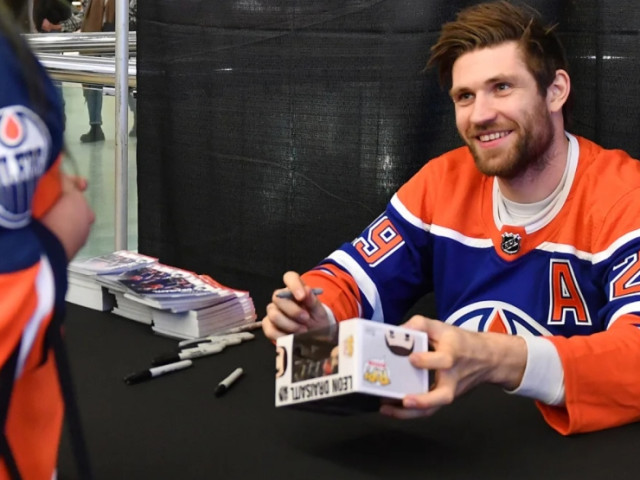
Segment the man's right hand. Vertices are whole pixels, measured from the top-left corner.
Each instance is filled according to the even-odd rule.
[[[329,325],[330,321],[326,310],[309,286],[305,285],[298,273],[291,271],[284,274],[283,279],[286,289],[279,289],[273,292],[271,303],[266,308],[267,314],[263,320],[262,328],[266,336],[272,340],[284,335],[303,332]],[[277,297],[278,292],[289,290],[294,297],[290,299]]]

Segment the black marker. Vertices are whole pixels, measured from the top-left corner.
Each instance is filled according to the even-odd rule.
[[[237,368],[228,376],[219,383],[216,388],[214,392],[215,396],[220,396],[224,394],[231,386],[243,373],[243,368]]]
[[[193,365],[193,360],[183,360],[177,362],[155,367],[128,375],[124,379],[125,383],[130,384],[135,384],[169,373],[187,368]]]

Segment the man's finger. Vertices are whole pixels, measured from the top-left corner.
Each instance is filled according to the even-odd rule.
[[[437,407],[426,409],[409,409],[388,404],[383,404],[380,409],[380,413],[384,415],[399,419],[412,419],[426,417],[433,415],[441,407]]]
[[[306,323],[300,321],[293,315],[291,315],[284,311],[273,303],[270,303],[267,307],[267,315],[271,322],[277,330],[286,333],[293,333],[306,331],[307,327]],[[296,309],[300,310],[299,307],[295,306]],[[302,312],[306,314],[303,310]]]
[[[449,353],[445,351],[430,351],[428,352],[420,352],[412,353],[409,357],[410,362],[414,367],[429,370],[438,370],[449,369],[454,366],[454,357]]]
[[[283,281],[286,286],[291,292],[297,301],[302,301],[306,297],[306,293],[305,286],[300,276],[297,272],[291,271],[287,271],[283,276]]]

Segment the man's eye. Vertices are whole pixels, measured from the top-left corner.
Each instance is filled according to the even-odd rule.
[[[466,104],[472,101],[473,97],[473,95],[472,94],[467,92],[468,93],[462,93],[458,94],[455,100],[456,103]]]
[[[499,91],[506,91],[510,89],[511,87],[511,85],[507,83],[500,83],[496,85],[496,89]]]

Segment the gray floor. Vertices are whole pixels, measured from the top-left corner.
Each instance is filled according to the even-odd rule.
[[[65,139],[68,148],[77,165],[78,173],[88,179],[89,183],[87,198],[96,215],[96,220],[88,241],[76,258],[82,258],[99,255],[113,251],[115,247],[115,102],[114,96],[104,95],[102,115],[103,121],[102,127],[106,137],[106,141],[84,144],[80,142],[80,136],[89,130],[87,107],[79,84],[65,83],[62,88],[65,101],[65,111],[67,119]],[[137,215],[136,158],[137,138],[128,137],[128,167],[129,177],[128,190],[127,249],[137,250]],[[66,171],[73,172],[72,160],[66,159],[62,166]],[[129,126],[133,125],[133,115],[129,109]]]

